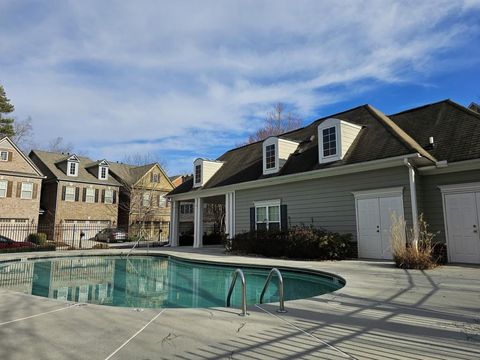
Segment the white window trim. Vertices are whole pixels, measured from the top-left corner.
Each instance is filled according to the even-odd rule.
[[[65,189],[65,201],[68,202],[75,202],[75,198],[76,192],[75,187],[69,186],[68,185]],[[70,195],[72,195],[73,193],[73,197],[71,200],[67,197]],[[71,189],[73,190],[72,194],[69,194],[69,189]]]
[[[438,186],[442,194],[450,194],[470,192],[480,192],[480,182],[476,182],[478,183],[470,183],[456,184],[442,185]]]
[[[279,169],[279,145],[278,138],[274,137],[268,137],[263,143],[263,153],[262,157],[263,169],[263,174],[266,175],[277,173]],[[268,168],[267,170],[266,163],[266,147],[271,145],[275,145],[275,166],[272,168]]]
[[[99,179],[102,180],[107,180],[108,178],[109,173],[109,169],[108,166],[99,166]],[[105,168],[105,177],[102,176],[102,172]]]
[[[354,124],[341,120],[333,118],[325,119],[321,124],[318,125],[317,132],[318,140],[318,144],[319,164],[327,163],[340,160],[344,158],[345,152],[349,149],[343,149],[342,142],[342,126],[346,126],[355,128],[361,130],[361,126]],[[327,129],[335,126],[336,130],[336,142],[337,148],[336,155],[332,155],[326,156],[323,155],[323,130]]]
[[[111,189],[106,189],[104,195],[104,203],[107,204],[113,204],[114,191]],[[107,196],[107,192],[108,193],[112,194],[109,196]],[[112,199],[108,201],[107,200],[107,199]]]
[[[167,207],[167,199],[165,194],[161,194],[160,196],[159,194],[158,205],[158,206],[163,208]]]
[[[85,198],[85,202],[88,203],[95,203],[95,189],[93,188],[86,188]],[[93,192],[91,193],[93,194],[89,195],[89,191]],[[88,200],[90,196],[91,200],[91,201]]]
[[[79,168],[79,166],[78,162],[72,161],[67,161],[67,176],[76,177],[78,176]],[[73,174],[70,173],[70,169],[72,164],[76,165],[75,166],[75,173]]]
[[[0,153],[0,161],[4,162],[8,162],[8,151],[6,150],[1,150]],[[2,154],[6,154],[6,155],[5,159],[3,159]]]
[[[29,182],[22,182],[21,185],[21,195],[20,197],[21,199],[30,200],[33,198],[33,183]],[[24,186],[26,186],[29,185],[31,186],[31,189],[29,190],[24,189]],[[23,192],[31,194],[28,196],[30,197],[25,197]]]
[[[0,185],[0,190],[4,190],[4,192],[5,192],[3,196],[0,193],[0,198],[6,198],[8,189],[8,180],[0,180],[0,184],[5,184],[5,186],[3,189]]]
[[[254,202],[255,212],[255,227],[256,231],[258,229],[258,225],[259,223],[266,224],[266,228],[268,231],[270,227],[270,223],[278,223],[279,229],[280,231],[281,229],[281,201],[278,199],[274,200],[270,200],[258,201]],[[269,207],[278,207],[278,212],[279,216],[278,221],[270,221],[269,216]],[[257,210],[258,208],[262,208],[265,207],[266,209],[266,222],[258,222],[257,219]]]

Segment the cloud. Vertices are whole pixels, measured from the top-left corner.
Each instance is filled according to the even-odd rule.
[[[96,158],[121,158],[125,152],[153,152],[175,159],[171,170],[177,170],[197,155],[215,157],[236,144],[259,125],[262,117],[271,104],[280,101],[287,103],[304,118],[312,117],[322,106],[344,100],[355,93],[356,84],[370,82],[374,84],[425,81],[430,73],[440,70],[438,55],[455,60],[454,51],[479,34],[479,27],[471,18],[472,12],[478,15],[479,1],[441,1],[354,1],[350,2],[326,1],[251,1],[157,2],[86,1],[28,2],[4,1],[0,4],[0,21],[3,25],[0,38],[0,79],[17,109],[16,115],[20,117],[32,116],[39,143],[55,136],[62,136]]]

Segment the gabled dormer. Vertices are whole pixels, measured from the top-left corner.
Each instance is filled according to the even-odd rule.
[[[193,172],[194,176],[193,180],[194,182],[193,187],[200,187],[204,186],[221,167],[223,164],[223,162],[214,160],[210,160],[199,158],[194,161],[194,165]]]
[[[319,164],[341,160],[347,152],[360,131],[362,127],[358,125],[342,120],[331,118],[322,122],[318,127]]]
[[[72,155],[67,158],[67,163],[66,172],[67,176],[76,177],[78,177],[79,168],[79,164],[80,162],[77,156],[76,155]]]
[[[280,170],[289,157],[298,147],[299,143],[289,140],[279,138],[275,137],[270,137],[263,141],[263,174],[268,175],[276,173]]]
[[[109,163],[105,160],[103,160],[98,163],[98,171],[97,175],[99,180],[108,180],[109,172]]]

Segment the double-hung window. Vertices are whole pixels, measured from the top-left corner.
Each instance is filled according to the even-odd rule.
[[[167,203],[166,195],[162,194],[164,195],[159,195],[158,201],[159,207],[166,207]]]
[[[200,184],[202,180],[202,169],[201,165],[196,165],[195,168],[195,182],[196,184]]]
[[[280,201],[273,201],[271,202],[262,202],[255,204],[256,222],[256,230],[280,230]]]
[[[152,182],[155,183],[159,183],[159,174],[157,173],[153,173],[152,176]]]
[[[0,151],[0,161],[8,161],[8,151]]]
[[[333,156],[337,155],[337,144],[336,127],[334,126],[325,129],[324,128],[322,132],[323,140],[323,155],[324,157]]]
[[[78,164],[75,162],[68,162],[68,175],[71,176],[77,176],[78,172]]]
[[[109,189],[105,190],[105,194],[104,201],[106,204],[113,204],[113,191],[114,190]]]
[[[193,204],[181,204],[180,207],[180,213],[183,214],[192,214],[193,212]]]
[[[0,198],[2,198],[6,197],[7,193],[8,181],[4,180],[0,180]]]
[[[142,206],[146,207],[150,206],[150,194],[148,193],[144,193],[142,197]]]
[[[65,201],[72,202],[76,201],[75,200],[75,187],[66,187],[65,190]]]
[[[33,191],[33,183],[28,183],[22,182],[21,189],[21,199],[32,199]]]
[[[95,201],[95,189],[93,188],[88,188],[86,189],[85,198],[85,202],[90,203],[94,203]]]
[[[272,144],[265,147],[265,168],[267,169],[271,169],[276,167],[276,153],[275,144]]]
[[[100,179],[102,180],[106,180],[108,176],[108,168],[104,166],[101,166],[100,169]]]

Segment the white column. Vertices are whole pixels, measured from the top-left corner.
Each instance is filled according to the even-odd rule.
[[[172,201],[171,204],[170,230],[169,238],[170,240],[170,247],[174,247],[178,246],[179,238],[179,202],[177,201]]]
[[[201,198],[195,198],[194,207],[194,242],[193,247],[195,248],[202,247],[203,245],[203,199]]]
[[[235,234],[235,193],[233,192],[229,192],[225,194],[225,231],[228,236],[229,239],[233,238]]]
[[[419,234],[418,211],[417,201],[416,188],[416,175],[414,167],[406,160],[406,166],[408,167],[409,175],[409,183],[411,200],[412,216],[413,227],[414,235],[414,242],[415,242],[414,246],[416,246],[416,242],[417,242],[419,238]]]

